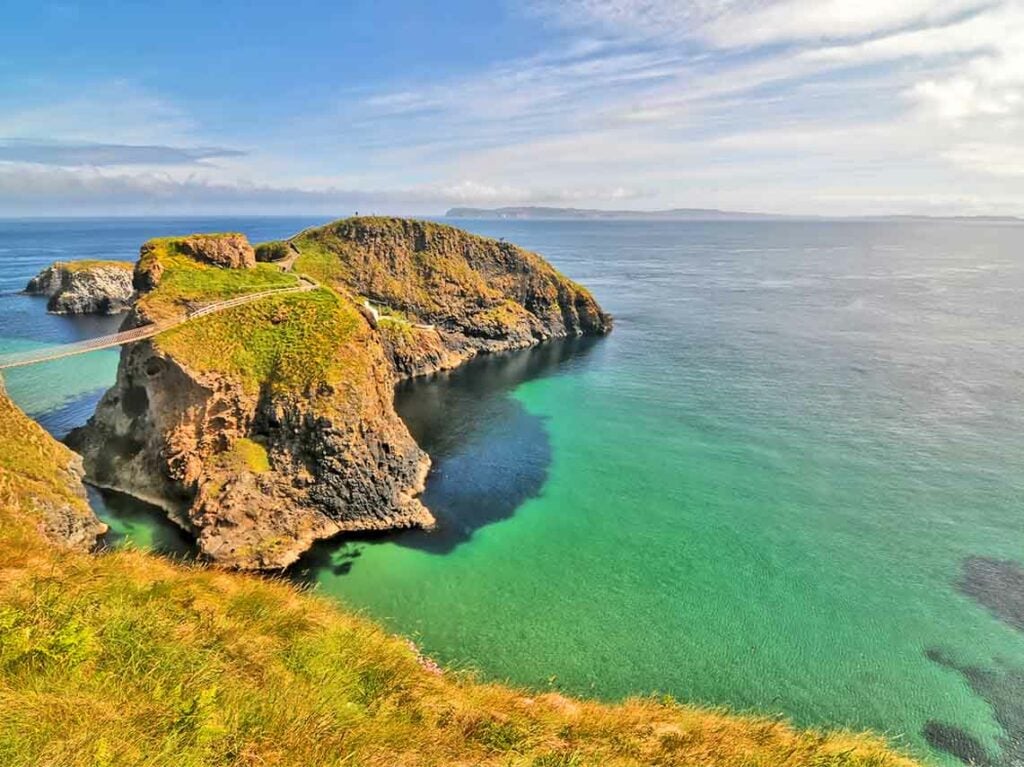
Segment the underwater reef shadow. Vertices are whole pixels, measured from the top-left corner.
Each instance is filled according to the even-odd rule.
[[[546,482],[552,451],[543,418],[529,413],[510,393],[525,382],[580,370],[601,339],[585,337],[548,342],[524,351],[483,355],[451,371],[403,382],[396,388],[395,407],[417,442],[430,456],[433,464],[421,499],[437,520],[436,529],[343,535],[315,544],[289,571],[303,582],[326,568],[337,576],[348,573],[365,546],[382,540],[444,556],[469,539],[479,528],[511,517],[522,504],[540,494]]]
[[[1004,732],[999,739],[1000,754],[990,754],[977,738],[959,726],[933,720],[926,723],[922,735],[933,748],[955,756],[966,764],[981,767],[1021,767],[1024,763],[1024,668],[1015,667],[998,658],[994,659],[994,667],[990,668],[957,662],[951,655],[935,647],[926,651],[926,657],[945,668],[958,672],[972,690],[990,706],[996,721]],[[976,601],[1005,623],[1018,631],[1024,632],[1024,567],[1013,561],[971,556],[963,564],[962,576],[957,585],[958,590]]]

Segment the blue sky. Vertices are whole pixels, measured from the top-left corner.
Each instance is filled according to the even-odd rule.
[[[0,215],[274,212],[345,214],[353,210],[430,214],[454,205],[549,205],[614,208],[706,207],[816,214],[1024,214],[1024,0],[534,0],[442,3],[297,0],[290,2],[27,2],[7,0],[0,29]]]

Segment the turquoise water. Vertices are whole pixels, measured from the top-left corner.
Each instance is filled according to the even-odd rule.
[[[1024,418],[1021,390],[1024,379],[1024,228],[1009,226],[831,223],[707,224],[472,222],[471,228],[534,248],[590,287],[618,321],[609,338],[481,360],[465,369],[401,387],[398,409],[436,463],[424,498],[442,522],[440,531],[321,544],[295,574],[418,641],[428,653],[449,664],[478,668],[486,677],[610,698],[654,691],[697,702],[783,714],[802,724],[875,728],[938,763],[959,764],[956,754],[1010,766],[1024,758],[1024,549]],[[56,411],[41,402],[73,402],[92,385],[72,362],[61,362],[45,383],[29,386],[10,375],[13,396],[47,423]],[[279,220],[215,228],[286,227]]]

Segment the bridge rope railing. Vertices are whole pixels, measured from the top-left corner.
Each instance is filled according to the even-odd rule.
[[[275,295],[312,290],[318,286],[314,283],[302,278],[300,284],[292,287],[278,288],[243,295],[190,310],[182,317],[169,320],[160,321],[117,333],[54,347],[50,347],[5,355],[0,355],[0,370],[35,364],[113,347],[148,339],[191,320]]]

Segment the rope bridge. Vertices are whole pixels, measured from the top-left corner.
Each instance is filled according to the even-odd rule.
[[[318,285],[303,278],[298,286],[272,289],[243,295],[190,310],[185,316],[171,320],[154,323],[129,330],[74,343],[59,346],[0,356],[0,370],[30,365],[136,342],[150,338],[190,320],[229,309],[271,296],[315,289]]]

